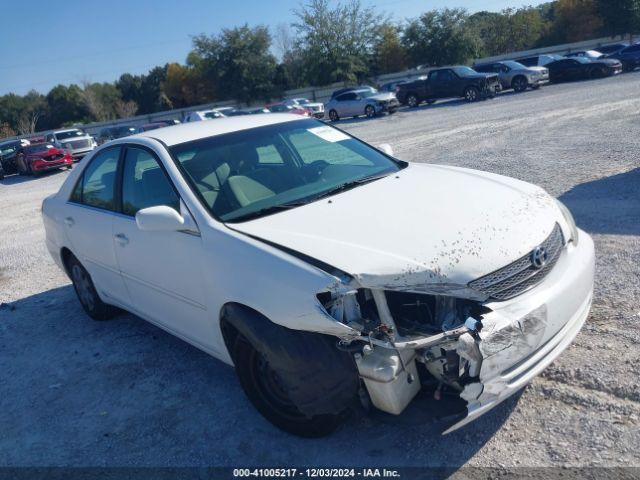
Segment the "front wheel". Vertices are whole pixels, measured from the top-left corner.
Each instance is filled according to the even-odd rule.
[[[116,307],[107,304],[102,301],[98,295],[92,280],[88,272],[76,258],[72,256],[67,263],[68,269],[74,288],[82,306],[85,311],[92,319],[100,321],[108,320],[117,314],[118,310]]]
[[[338,111],[332,110],[329,111],[329,117],[332,122],[336,122],[339,120],[339,116],[337,112]]]
[[[513,79],[512,86],[515,92],[522,92],[526,90],[528,86],[528,82],[526,78],[521,76],[519,76]]]
[[[414,94],[409,94],[407,98],[407,103],[410,108],[413,108],[418,106],[419,105],[419,101],[418,97]]]
[[[372,118],[376,116],[376,112],[375,109],[372,105],[368,105],[365,107],[365,111],[364,111],[367,118]]]
[[[480,97],[480,93],[477,87],[467,87],[464,92],[464,97],[467,102],[473,102],[478,101]]]
[[[291,400],[277,370],[270,365],[265,355],[257,349],[242,335],[238,334],[233,347],[233,359],[236,371],[243,389],[249,399],[258,411],[270,422],[283,431],[302,437],[313,438],[318,438],[331,434],[342,422],[345,416],[325,414],[308,417],[303,414]]]

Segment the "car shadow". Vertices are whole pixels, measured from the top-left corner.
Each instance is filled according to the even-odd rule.
[[[640,235],[640,167],[626,172],[577,185],[563,194],[559,198],[571,211],[579,227],[590,233],[629,235]]]
[[[445,436],[440,433],[451,422],[439,418],[447,411],[444,400],[438,401],[424,392],[398,417],[380,412],[354,415],[328,439],[301,439],[279,431],[260,416],[244,395],[232,368],[173,336],[131,314],[123,313],[110,321],[94,322],[83,313],[71,286],[67,285],[37,294],[0,306],[0,369],[3,373],[3,393],[0,397],[0,423],[4,427],[0,440],[0,457],[9,464],[77,465],[226,466],[288,465],[327,466],[353,465],[378,466],[382,465],[432,467],[455,469],[465,464],[494,434],[506,420],[517,403],[517,395],[464,428]]]

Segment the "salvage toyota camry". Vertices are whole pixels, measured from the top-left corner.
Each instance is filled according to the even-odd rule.
[[[391,414],[400,414],[422,388],[453,391],[467,404],[447,432],[475,419],[523,387],[561,353],[578,333],[589,312],[593,290],[594,250],[591,238],[577,227],[567,208],[536,186],[494,174],[449,166],[408,163],[394,158],[388,144],[376,148],[319,121],[286,114],[269,114],[168,127],[109,142],[96,150],[72,172],[59,191],[42,203],[47,247],[59,266],[70,276],[85,313],[98,321],[112,317],[120,309],[130,311],[235,367],[242,388],[259,412],[280,429],[302,436],[321,436],[332,432],[353,409],[364,403]]]

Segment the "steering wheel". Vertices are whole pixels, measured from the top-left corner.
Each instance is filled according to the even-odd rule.
[[[327,161],[320,159],[321,160],[316,160],[310,163],[304,167],[305,176],[310,180],[314,180],[318,178],[322,173],[326,167],[330,165]]]

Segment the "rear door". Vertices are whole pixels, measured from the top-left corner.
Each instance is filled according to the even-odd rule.
[[[93,158],[78,181],[68,202],[64,219],[65,231],[73,252],[90,274],[100,296],[108,302],[123,305],[128,305],[128,295],[118,269],[112,237],[112,224],[116,209],[115,192],[117,170],[121,148],[113,147],[102,151]]]

